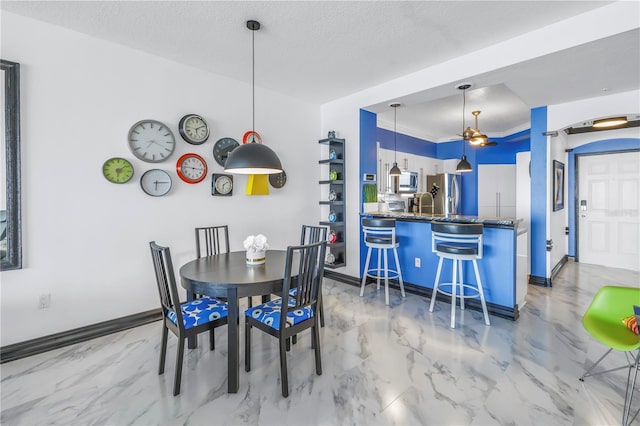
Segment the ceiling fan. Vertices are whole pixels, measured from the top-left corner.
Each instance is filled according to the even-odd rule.
[[[482,112],[478,110],[477,111],[471,111],[475,118],[475,129],[468,127],[464,130],[463,135],[464,140],[467,140],[472,145],[480,147],[489,146],[494,146],[498,143],[494,141],[489,141],[487,136],[480,132],[478,125],[478,115]]]

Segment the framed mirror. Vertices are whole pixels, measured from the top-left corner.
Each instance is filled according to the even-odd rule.
[[[3,108],[0,124],[3,136],[0,148],[0,152],[3,158],[0,162],[0,183],[5,189],[5,197],[0,199],[0,270],[20,269],[22,265],[21,228],[21,200],[20,167],[20,67],[18,63],[0,59],[0,68],[4,82],[1,95]]]

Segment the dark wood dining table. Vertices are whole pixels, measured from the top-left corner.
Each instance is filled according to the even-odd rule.
[[[204,257],[188,262],[180,268],[181,285],[186,289],[188,300],[193,300],[198,294],[213,297],[223,297],[228,299],[228,393],[238,393],[239,383],[239,299],[244,297],[263,296],[281,292],[282,288],[285,266],[286,250],[267,250],[265,263],[260,265],[247,265],[245,251],[226,253]],[[292,265],[292,275],[297,275],[298,262],[294,261]],[[195,338],[188,342],[188,348],[196,347],[197,342]]]

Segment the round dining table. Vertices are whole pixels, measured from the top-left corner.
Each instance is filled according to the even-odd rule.
[[[263,296],[281,292],[284,278],[286,254],[286,250],[267,250],[265,263],[258,265],[247,265],[246,260],[246,251],[225,253],[199,258],[187,263],[180,268],[181,285],[186,289],[188,301],[194,300],[197,295],[204,295],[212,297],[225,297],[228,303],[228,393],[238,393],[239,383],[239,299],[244,297]],[[297,276],[298,262],[293,261],[292,266],[292,276]],[[194,338],[189,340],[188,347],[195,348],[198,341]]]

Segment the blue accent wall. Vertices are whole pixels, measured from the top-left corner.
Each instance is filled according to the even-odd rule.
[[[547,131],[547,106],[531,109],[531,134],[530,138],[531,158],[531,224],[530,237],[531,245],[530,249],[531,265],[531,275],[546,278],[546,231],[547,225],[546,221],[547,205],[547,137],[542,134]]]
[[[361,109],[360,112],[360,153],[359,166],[360,168],[358,181],[361,181],[364,173],[377,173],[377,150],[376,146],[377,136],[377,114]],[[360,187],[360,200],[362,200],[362,187]]]
[[[576,248],[577,238],[576,231],[577,207],[578,171],[576,167],[576,156],[587,154],[592,154],[615,153],[634,150],[640,150],[640,139],[628,138],[619,138],[594,141],[575,148],[568,153],[568,166],[567,170],[568,182],[568,222],[569,226],[568,251],[569,256],[576,256]]]
[[[362,177],[364,173],[377,173],[377,148],[376,144],[377,138],[377,114],[361,109],[360,110],[360,146],[359,173],[358,182],[360,182],[359,189],[358,211],[362,212]],[[364,266],[364,257],[366,253],[366,248],[362,236],[362,228],[359,224],[359,231],[360,257],[359,261],[361,274]]]
[[[400,133],[397,133],[397,151],[418,155],[436,158],[436,147],[438,144],[422,139]],[[395,132],[380,128],[377,128],[377,139],[380,143],[381,148],[391,150],[395,150],[394,133]]]

